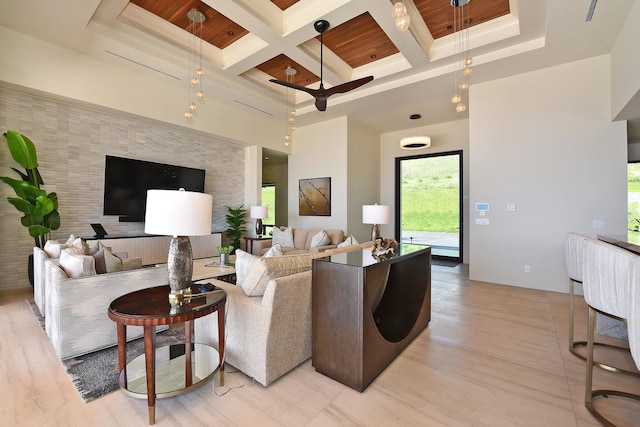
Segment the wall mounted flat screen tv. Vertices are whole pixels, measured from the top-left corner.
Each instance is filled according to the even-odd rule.
[[[183,187],[186,191],[204,192],[205,170],[187,167],[111,156],[107,155],[105,159],[105,176],[103,214],[121,216],[120,221],[144,221],[146,202],[146,194],[148,189],[169,189],[176,190]]]

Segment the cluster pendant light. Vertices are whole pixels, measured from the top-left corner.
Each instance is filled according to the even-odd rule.
[[[187,119],[192,118],[197,109],[196,100],[201,101],[205,95],[201,85],[202,78],[204,75],[204,71],[202,67],[202,25],[206,18],[203,13],[195,9],[192,9],[187,12],[187,16],[191,22],[191,33],[189,41],[188,87],[188,106],[187,110],[184,114]]]
[[[293,90],[291,90],[292,94],[290,94],[290,89],[287,85],[286,90],[286,113],[287,119],[285,139],[285,146],[289,146],[292,141],[293,132],[296,128],[295,123],[296,110],[295,109],[295,95],[293,94]],[[291,84],[295,84],[294,79],[295,75],[297,74],[297,70],[289,66],[285,70],[286,82]],[[291,106],[290,103],[290,95],[291,97]]]
[[[396,28],[401,31],[405,31],[409,28],[410,24],[410,16],[407,12],[407,9],[403,0],[396,2],[393,6],[392,12],[392,16],[395,20]]]
[[[457,67],[454,73],[454,94],[450,100],[455,106],[457,112],[462,112],[466,110],[465,99],[468,99],[468,95],[469,79],[472,72],[472,68],[473,60],[469,53],[469,28],[471,20],[469,16],[469,4],[471,0],[449,0],[453,10],[453,30],[456,37],[456,61]]]

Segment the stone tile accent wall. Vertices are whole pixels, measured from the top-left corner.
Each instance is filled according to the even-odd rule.
[[[212,231],[223,231],[226,227],[225,218],[226,206],[238,206],[244,202],[244,147],[226,142],[196,131],[99,107],[0,86],[0,130],[3,134],[8,129],[15,129],[27,136],[35,143],[38,153],[39,169],[45,184],[43,188],[49,192],[56,191],[60,202],[61,228],[53,233],[53,238],[64,241],[70,234],[85,237],[94,235],[89,223],[101,222],[110,235],[138,235],[144,232],[143,223],[119,223],[118,217],[102,215],[105,154],[205,169],[205,192],[213,195],[213,218]],[[28,287],[27,256],[32,253],[33,241],[20,223],[21,215],[5,198],[15,196],[9,185],[0,184],[0,290]],[[6,140],[2,136],[0,152],[0,176],[18,177],[10,168],[16,166],[6,146]]]

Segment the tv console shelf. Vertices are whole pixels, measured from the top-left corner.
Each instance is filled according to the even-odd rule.
[[[112,253],[121,253],[126,252],[129,258],[134,258],[141,257],[143,265],[153,265],[167,262],[169,247],[171,236],[139,235],[127,236],[107,235],[101,238],[94,237],[82,238],[89,243],[97,241],[108,241],[105,245],[111,247]],[[192,236],[189,238],[191,242],[194,259],[218,256],[217,247],[221,245],[222,233],[215,232],[205,236]]]

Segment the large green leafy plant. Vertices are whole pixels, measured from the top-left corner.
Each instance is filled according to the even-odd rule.
[[[226,206],[228,212],[226,216],[227,228],[226,233],[234,248],[235,249],[240,248],[240,240],[246,231],[246,210],[243,205],[234,208]]]
[[[20,175],[21,180],[8,177],[0,177],[1,180],[12,187],[17,197],[8,197],[7,200],[19,211],[23,213],[21,220],[22,225],[28,228],[29,235],[34,238],[36,246],[43,248],[45,243],[50,237],[50,232],[59,228],[60,224],[60,217],[58,211],[58,201],[56,192],[48,193],[42,189],[43,182],[38,170],[38,163],[35,145],[30,139],[14,130],[9,130],[4,133],[12,158],[25,169],[25,173],[15,168],[11,168]]]

